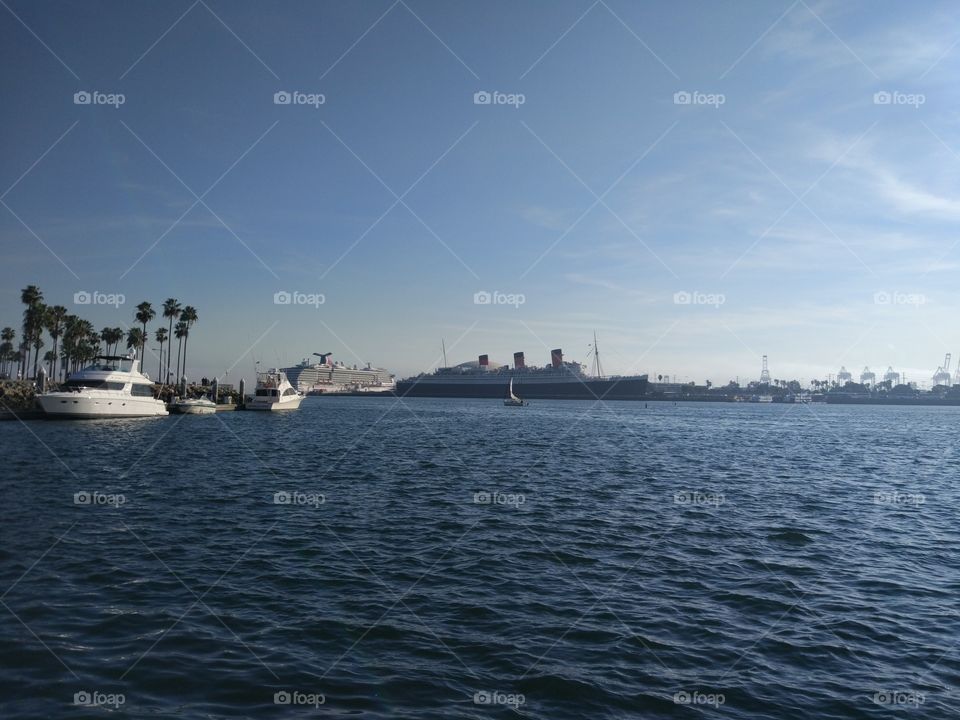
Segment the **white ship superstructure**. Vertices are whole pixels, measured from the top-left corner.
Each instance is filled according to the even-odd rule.
[[[363,368],[351,367],[341,362],[333,362],[331,353],[313,353],[320,358],[320,363],[304,359],[298,366],[282,369],[291,383],[299,392],[317,394],[352,392],[382,392],[394,390],[395,385],[394,376],[387,370],[373,367],[369,365]]]

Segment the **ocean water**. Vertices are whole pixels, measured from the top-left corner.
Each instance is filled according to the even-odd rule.
[[[308,397],[299,412],[280,415],[243,413],[116,421],[0,423],[0,594],[0,718],[83,717],[193,718],[347,717],[352,718],[960,718],[959,411],[949,408],[541,402],[517,410],[489,401]]]

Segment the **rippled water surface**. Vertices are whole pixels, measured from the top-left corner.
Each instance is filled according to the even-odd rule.
[[[488,401],[307,398],[299,412],[279,415],[241,413],[117,421],[0,423],[3,498],[0,507],[0,717],[109,717],[602,718],[944,718],[960,716],[960,575],[958,410],[920,408],[541,402],[516,410]],[[84,693],[104,704],[78,708]]]

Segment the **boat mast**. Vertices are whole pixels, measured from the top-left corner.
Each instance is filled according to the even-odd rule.
[[[597,343],[596,333],[594,330],[594,338],[593,349],[595,369],[595,374],[598,378],[602,379],[602,370],[600,362],[599,353]]]
[[[443,337],[441,341],[442,342],[443,368],[449,367],[447,365],[447,359],[445,347],[445,342]]]

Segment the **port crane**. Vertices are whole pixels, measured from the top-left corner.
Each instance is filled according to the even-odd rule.
[[[937,372],[933,375],[933,382],[934,386],[941,385],[950,385],[951,379],[950,368],[952,357],[950,352],[946,353],[943,365],[937,368]]]

